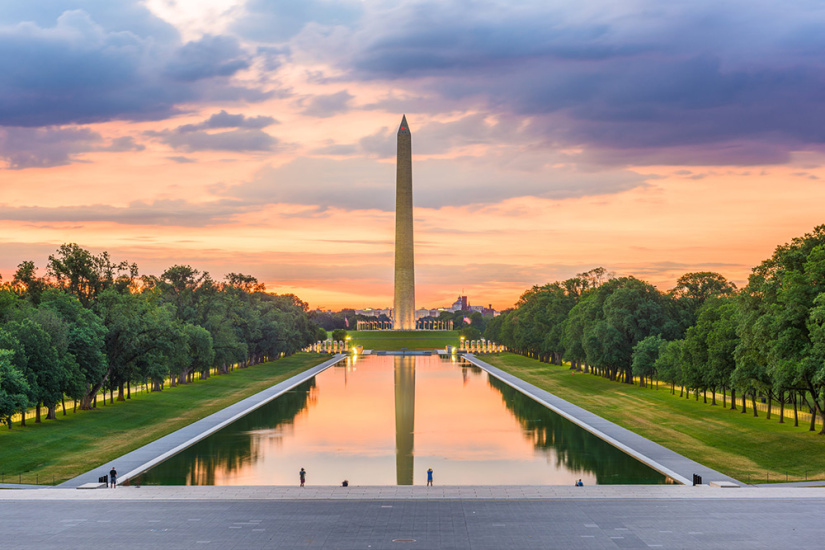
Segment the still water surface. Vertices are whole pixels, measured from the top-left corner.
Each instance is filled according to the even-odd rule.
[[[586,484],[666,484],[669,479],[468,363],[435,356],[364,356],[333,367],[145,473],[138,482],[145,484],[184,485],[297,485],[299,468],[307,469],[307,485],[340,485],[345,478],[352,485],[394,485],[425,484],[427,468],[433,468],[435,484],[450,485],[544,484],[571,485],[579,478]]]

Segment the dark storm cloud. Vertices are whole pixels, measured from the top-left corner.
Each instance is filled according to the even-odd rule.
[[[24,16],[21,8],[8,10],[6,1],[0,19],[0,126],[45,126],[74,123],[88,123],[115,119],[142,120],[163,118],[176,112],[178,104],[206,98],[237,98],[259,101],[268,95],[256,90],[242,88],[229,83],[228,78],[250,65],[252,55],[243,50],[235,38],[206,36],[196,41],[182,44],[173,29],[130,2],[86,2],[92,13],[81,10],[64,11],[53,18]],[[56,13],[55,3],[46,2],[46,13]],[[16,3],[29,5],[33,13],[40,3]],[[136,20],[130,24],[128,18],[134,13]],[[14,22],[14,14],[22,18]]]
[[[627,164],[655,162],[706,164],[784,162],[792,150],[821,148],[825,142],[825,66],[820,55],[825,49],[825,11],[805,2],[732,1],[723,3],[706,1],[622,3],[595,1],[565,5],[542,2],[467,1],[387,3],[367,16],[344,48],[318,54],[333,60],[353,78],[364,80],[401,80],[410,93],[441,97],[447,110],[458,102],[497,113],[509,113],[531,120],[548,141],[600,150],[602,160]]]

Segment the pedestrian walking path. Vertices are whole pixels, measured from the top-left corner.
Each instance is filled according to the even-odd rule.
[[[57,488],[49,490],[40,489],[0,490],[0,502],[15,500],[66,501],[129,500],[176,500],[187,501],[210,500],[463,500],[602,499],[746,499],[825,498],[825,488],[804,488],[782,487],[774,488],[744,487],[731,489],[703,486],[669,485],[594,485],[581,487],[567,486],[378,486],[349,487],[331,486],[304,487],[292,486],[151,486],[137,487],[133,485],[112,489],[82,490]]]
[[[763,484],[755,484],[749,485],[752,487],[775,488],[808,487],[808,488],[819,487],[825,488],[825,481],[801,481],[797,482],[791,482]]]
[[[464,354],[464,359],[481,368],[496,378],[537,401],[576,424],[676,481],[685,484],[692,484],[694,474],[701,476],[703,483],[716,482],[726,482],[744,485],[739,481],[694,461],[562,399],[523,380],[485,362],[470,354]]]
[[[137,476],[148,469],[228,425],[330,367],[345,359],[346,355],[338,354],[331,359],[198,421],[118,458],[110,464],[103,464],[81,475],[60,484],[59,488],[74,488],[91,483],[97,483],[99,477],[107,474],[112,465],[119,471],[118,483],[122,484]]]
[[[0,483],[0,489],[41,489],[47,486],[43,486],[31,484],[26,484],[4,483]]]

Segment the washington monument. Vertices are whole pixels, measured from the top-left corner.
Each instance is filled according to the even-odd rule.
[[[412,182],[411,147],[411,135],[405,115],[402,119],[397,136],[396,218],[395,253],[394,305],[393,326],[394,330],[415,330],[415,297],[413,219]]]

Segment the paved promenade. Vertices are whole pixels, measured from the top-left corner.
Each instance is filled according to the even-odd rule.
[[[661,485],[597,485],[581,487],[563,486],[376,486],[353,487],[323,486],[302,488],[297,486],[125,486],[112,489],[81,490],[56,488],[48,489],[0,490],[0,503],[11,501],[69,501],[78,502],[144,500],[154,501],[241,500],[277,500],[281,501],[304,500],[499,500],[505,501],[526,500],[581,499],[666,500],[694,500],[825,499],[825,488],[767,487],[718,488],[709,486]]]
[[[743,485],[739,481],[694,461],[564,400],[557,396],[524,381],[502,370],[483,361],[471,354],[465,354],[464,358],[510,386],[541,403],[557,413],[618,448],[681,483],[692,484],[693,473],[700,475],[704,483],[723,481]]]
[[[96,483],[99,477],[106,475],[113,464],[119,473],[118,482],[124,482],[136,476],[169,457],[192,445],[249,413],[346,358],[342,353],[329,360],[198,421],[121,457],[110,463],[101,464],[88,472],[67,481],[58,486],[64,488],[73,488],[89,483]]]
[[[587,487],[467,487],[345,488],[335,487],[281,488],[153,487],[87,491],[72,489],[0,491],[0,549],[60,548],[65,549],[109,548],[204,549],[310,548],[315,549],[469,549],[473,550],[670,548],[677,549],[821,549],[825,540],[825,526],[820,518],[825,501],[824,489],[729,489],[677,486],[616,487],[591,486]]]

